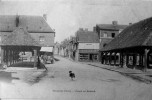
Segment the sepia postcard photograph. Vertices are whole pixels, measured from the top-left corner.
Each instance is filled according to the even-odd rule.
[[[152,0],[0,0],[0,100],[152,100]]]

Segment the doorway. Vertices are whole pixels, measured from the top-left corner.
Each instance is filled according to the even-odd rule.
[[[93,61],[93,54],[90,54],[90,59],[89,57],[90,61]]]

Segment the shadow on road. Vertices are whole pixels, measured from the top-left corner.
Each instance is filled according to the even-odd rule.
[[[12,80],[19,80],[19,78],[13,77],[12,78],[12,73],[15,73],[13,72],[8,72],[0,71],[0,82],[12,83]]]

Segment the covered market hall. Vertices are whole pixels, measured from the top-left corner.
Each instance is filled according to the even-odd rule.
[[[7,64],[5,65],[9,66],[13,64],[18,63],[20,62],[19,55],[20,52],[32,52],[35,58],[34,57],[34,62],[35,62],[33,67],[35,66],[36,68],[36,58],[39,51],[41,47],[40,47],[39,43],[34,40],[31,36],[24,28],[20,27],[16,27],[16,29],[9,35],[4,39],[2,40],[1,45],[1,63],[3,64]]]
[[[152,69],[152,18],[149,18],[133,24],[129,26],[125,29],[114,39],[108,44],[105,47],[100,50],[101,58],[101,60],[100,58],[102,64],[106,64],[111,65],[135,69],[139,69],[145,71],[148,69]]]

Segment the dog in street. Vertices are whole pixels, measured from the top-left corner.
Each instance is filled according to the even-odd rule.
[[[75,74],[71,71],[69,71],[69,76],[71,79],[73,81],[75,77]]]

